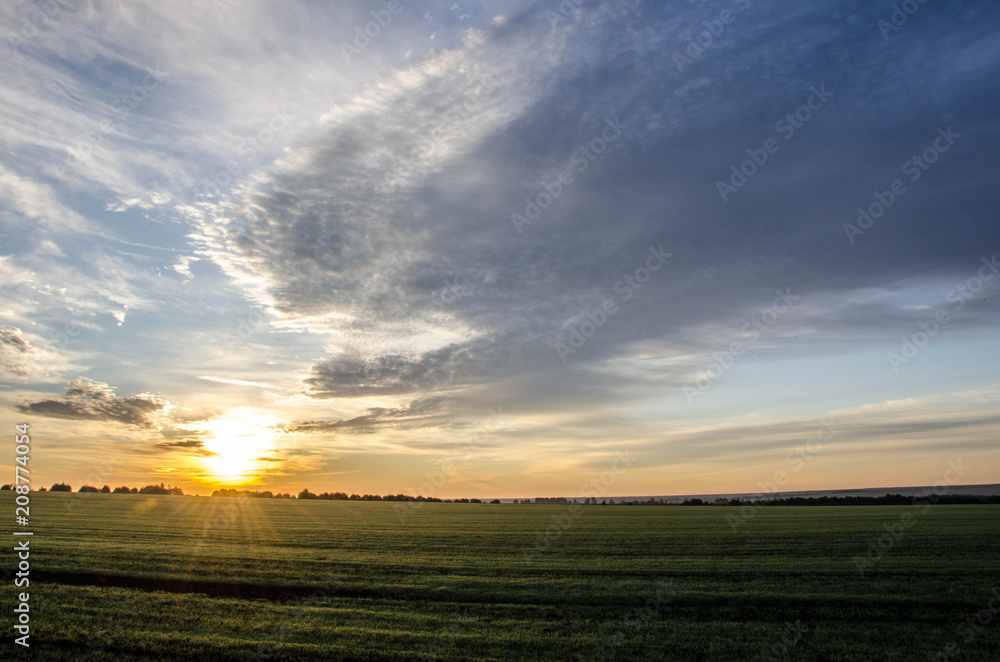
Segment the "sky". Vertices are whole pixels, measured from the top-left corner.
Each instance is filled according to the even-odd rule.
[[[1000,483],[999,267],[1000,7],[988,2],[852,2],[515,0],[324,2],[19,0],[0,7],[0,422],[30,425],[32,484],[142,485],[162,482],[204,495],[219,487],[416,494],[445,498],[743,493],[893,486]],[[0,463],[13,473],[13,445]]]

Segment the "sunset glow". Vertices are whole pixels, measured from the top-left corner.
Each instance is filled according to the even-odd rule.
[[[208,480],[228,484],[253,483],[256,475],[273,461],[265,457],[267,453],[274,451],[280,434],[275,429],[276,422],[273,416],[248,409],[234,411],[226,415],[203,424],[200,429],[204,436],[204,449],[212,454],[203,459],[204,465],[210,473]]]

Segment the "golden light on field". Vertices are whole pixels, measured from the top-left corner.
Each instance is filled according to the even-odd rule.
[[[275,417],[247,408],[241,408],[199,426],[205,436],[204,448],[214,454],[202,459],[214,482],[235,483],[245,482],[259,472],[267,463],[265,456],[276,449],[276,442],[281,433],[277,430]]]

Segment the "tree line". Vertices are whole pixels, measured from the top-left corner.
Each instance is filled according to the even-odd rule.
[[[763,495],[757,498],[733,499],[719,498],[709,501],[698,498],[689,498],[680,502],[653,498],[645,500],[606,499],[599,502],[595,497],[584,498],[582,502],[564,497],[538,497],[534,499],[513,499],[512,504],[538,504],[557,505],[562,504],[652,506],[740,506],[744,505],[813,506],[911,505],[915,497],[898,494],[886,494],[881,496],[768,497]],[[479,498],[464,498],[448,499],[400,494],[377,495],[340,492],[325,492],[317,494],[305,488],[296,495],[269,491],[243,490],[223,488],[212,492],[212,497],[273,498],[311,500],[468,503],[486,503]],[[100,489],[87,485],[78,488],[77,493],[143,494],[185,496],[182,489],[161,484],[139,488],[123,486],[112,488],[106,484]],[[943,505],[1000,504],[1000,495],[977,495],[946,494],[935,496],[934,503]],[[73,492],[72,487],[65,483],[56,483],[48,489],[41,487],[39,492]],[[0,490],[12,490],[12,484],[0,485]],[[489,504],[501,504],[500,499],[492,499]]]
[[[391,494],[387,495],[367,494],[360,495],[355,493],[349,495],[345,492],[325,492],[317,494],[305,488],[294,497],[288,493],[282,494],[275,494],[270,491],[264,491],[225,489],[215,490],[211,496],[254,498],[293,498],[307,500],[370,501],[413,502],[475,503],[483,503],[481,499],[473,498],[445,499],[434,497],[414,496],[402,494]],[[489,503],[500,504],[499,499],[495,499]]]
[[[107,484],[100,488],[87,485],[81,486],[76,493],[104,493],[127,494],[150,494],[184,496],[182,488],[168,486],[163,483],[158,485],[149,485],[139,488],[123,486],[112,488]],[[71,485],[64,483],[56,483],[47,489],[43,486],[39,488],[38,492],[73,492]],[[10,490],[14,487],[9,484],[0,486],[0,490]]]

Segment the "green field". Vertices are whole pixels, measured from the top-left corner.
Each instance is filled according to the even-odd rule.
[[[19,657],[43,660],[255,660],[330,659],[385,660],[926,660],[947,649],[955,660],[1000,660],[1000,615],[988,609],[1000,586],[1000,506],[881,507],[762,507],[735,532],[725,518],[738,508],[591,506],[573,516],[568,506],[425,503],[399,518],[392,503],[32,493],[31,652],[6,644]],[[851,560],[908,512],[915,521],[863,576]],[[560,532],[546,549],[529,558],[522,550],[535,547],[538,533],[552,526]],[[16,588],[4,581],[4,604],[13,605]],[[13,515],[13,494],[0,499]],[[986,624],[968,626],[978,615]]]

